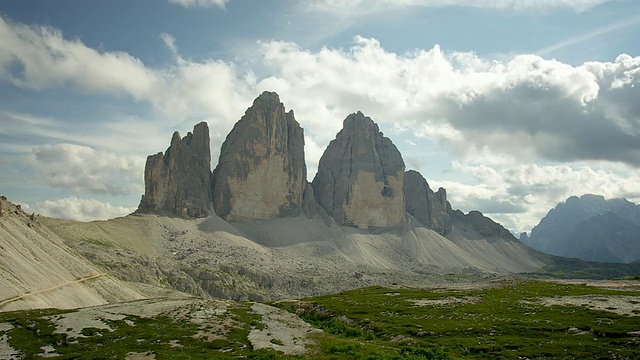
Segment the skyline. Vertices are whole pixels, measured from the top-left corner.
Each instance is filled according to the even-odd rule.
[[[349,114],[359,111],[372,118],[401,151],[407,168],[419,171],[434,190],[444,186],[454,209],[478,210],[515,232],[530,231],[548,211],[570,196],[590,193],[640,202],[640,43],[640,2],[605,0],[496,1],[481,3],[466,0],[288,1],[271,2],[200,0],[84,2],[0,1],[0,6],[0,159],[2,194],[35,213],[86,220],[121,216],[134,211],[144,191],[143,173],[146,156],[165,150],[175,129],[183,136],[199,121],[207,121],[211,130],[212,170],[226,135],[261,91],[275,91],[305,130],[305,150],[309,181],[314,177],[321,154]]]

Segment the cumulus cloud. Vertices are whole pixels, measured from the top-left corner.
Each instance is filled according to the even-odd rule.
[[[208,118],[220,123],[222,131],[227,130],[261,90],[277,90],[288,107],[293,109],[318,144],[323,145],[340,129],[342,118],[356,110],[362,110],[379,122],[408,127],[442,143],[461,154],[475,154],[486,147],[502,154],[516,148],[518,157],[539,157],[559,161],[601,159],[640,165],[640,155],[636,150],[640,129],[638,97],[640,93],[640,57],[621,55],[612,62],[592,62],[574,66],[532,55],[520,55],[504,62],[484,60],[471,53],[444,52],[437,45],[430,49],[401,54],[387,52],[376,39],[356,37],[354,46],[347,50],[326,48],[311,52],[291,43],[274,41],[261,43],[262,55],[255,59],[270,75],[259,79],[249,70],[240,70],[236,64],[218,60],[192,61],[180,57],[174,37],[162,33],[163,42],[176,56],[176,65],[161,69],[147,68],[142,62],[125,53],[112,52],[100,53],[75,40],[66,40],[57,30],[13,24],[0,20],[0,54],[0,77],[22,87],[34,89],[72,83],[91,91],[122,93],[148,102],[155,108],[174,118]]]
[[[273,75],[260,81],[258,86],[274,88],[296,109],[296,113],[308,119],[306,123],[314,134],[334,135],[341,122],[334,120],[359,108],[379,122],[412,129],[427,137],[437,140],[462,155],[476,155],[484,149],[494,150],[494,154],[510,154],[516,157],[531,159],[538,157],[556,161],[605,160],[640,165],[640,155],[636,149],[640,139],[640,106],[636,100],[640,95],[640,57],[621,55],[613,63],[591,62],[577,67],[534,55],[519,55],[505,62],[484,60],[471,53],[444,53],[437,44],[434,48],[400,55],[386,51],[377,40],[357,37],[354,46],[348,50],[324,48],[314,53],[300,48],[293,43],[274,42],[264,43],[264,61]]]
[[[162,33],[160,38],[176,58],[176,64],[165,68],[155,69],[147,67],[142,61],[124,52],[100,52],[85,45],[79,40],[65,39],[60,31],[52,28],[22,25],[7,21],[0,16],[0,79],[24,89],[39,90],[67,85],[71,85],[90,93],[104,93],[130,97],[136,100],[145,101],[168,117],[183,118],[190,116],[211,116],[222,119],[228,119],[240,114],[252,97],[251,85],[252,73],[239,74],[234,64],[216,60],[206,60],[202,62],[186,60],[179,56],[175,39],[170,34]]]
[[[434,186],[444,186],[447,190],[449,199],[454,207],[458,207],[466,211],[478,209],[491,214],[500,214],[502,223],[517,232],[531,230],[548,211],[571,196],[579,196],[587,193],[598,194],[608,198],[624,198],[640,204],[640,169],[631,170],[624,166],[600,168],[598,164],[548,165],[514,163],[495,166],[483,164],[454,162],[455,169],[472,177],[476,183],[472,185],[450,181],[434,182]]]
[[[621,55],[609,62],[589,62],[576,66],[534,55],[518,55],[502,61],[484,59],[472,53],[444,51],[438,46],[399,54],[387,51],[377,39],[356,37],[351,49],[322,48],[314,52],[291,42],[272,41],[259,43],[254,57],[248,63],[259,67],[261,77],[243,65],[214,59],[196,61],[180,57],[175,39],[167,33],[160,37],[175,56],[175,63],[159,69],[149,68],[139,60],[125,53],[95,51],[78,40],[66,40],[57,30],[14,24],[0,19],[0,79],[26,89],[38,89],[70,84],[92,92],[129,96],[149,104],[151,108],[178,119],[208,119],[213,139],[223,139],[257,94],[264,90],[277,91],[287,108],[295,110],[296,118],[305,129],[307,164],[311,178],[323,149],[341,128],[343,119],[350,113],[361,110],[380,124],[382,129],[403,130],[425,138],[460,157],[453,170],[474,178],[474,183],[433,179],[428,172],[424,174],[430,183],[447,188],[454,207],[498,213],[514,229],[530,228],[550,208],[576,191],[640,199],[639,175],[636,169],[640,166],[640,101],[640,57]],[[119,156],[115,153],[67,143],[77,141],[69,139],[63,144],[40,147],[31,154],[31,161],[54,187],[94,194],[142,194],[143,160]],[[46,119],[19,116],[0,112],[17,129],[26,123],[42,123],[41,135],[53,128],[63,140],[66,136],[57,125]],[[142,121],[134,133],[121,132],[131,139],[150,123]],[[596,2],[571,2],[594,7]],[[399,145],[403,139],[392,138]]]
[[[127,215],[133,212],[136,208],[129,208],[121,206],[115,206],[107,202],[103,202],[93,199],[84,199],[71,196],[71,197],[54,200],[48,200],[38,203],[28,210],[48,217],[61,218],[83,221],[104,220]]]
[[[52,186],[69,190],[76,193],[85,192],[96,194],[127,195],[135,195],[143,193],[143,180],[144,158],[128,156],[120,156],[113,153],[95,150],[89,147],[63,143],[52,145],[46,145],[34,149],[32,155],[32,162],[38,174]]]
[[[533,55],[518,55],[504,61],[485,60],[472,53],[446,52],[436,45],[431,49],[399,54],[386,51],[377,40],[357,37],[351,49],[323,48],[313,53],[293,43],[275,42],[263,43],[264,62],[271,75],[258,81],[258,87],[277,90],[319,147],[324,147],[340,128],[342,119],[350,112],[361,110],[386,128],[402,129],[437,142],[462,159],[454,164],[454,171],[471,176],[475,180],[470,184],[457,181],[434,181],[434,185],[446,187],[454,207],[497,214],[511,229],[528,230],[551,208],[568,197],[590,192],[610,197],[625,197],[639,200],[640,184],[637,172],[628,172],[640,165],[640,105],[635,99],[640,98],[640,57],[621,55],[611,62],[589,62],[575,66]],[[306,155],[311,167],[316,161],[311,152]]]
[[[47,87],[66,84],[76,85],[91,91],[106,91],[116,93],[124,92],[138,99],[144,99],[157,85],[159,79],[139,60],[123,52],[110,52],[102,53],[86,46],[81,41],[64,39],[60,31],[47,27],[35,27],[9,23],[0,16],[0,77],[19,87],[38,90]]]
[[[193,7],[217,7],[224,8],[228,2],[228,0],[170,0],[168,2],[180,5],[186,8]]]

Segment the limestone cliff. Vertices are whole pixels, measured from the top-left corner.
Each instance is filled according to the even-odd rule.
[[[424,225],[434,230],[444,236],[451,231],[451,207],[446,198],[446,191],[441,187],[436,194],[430,188],[427,182],[419,172],[413,170],[405,171],[403,188],[406,204],[406,211],[414,217]]]
[[[391,227],[405,222],[404,196],[402,190],[405,165],[401,155],[393,143],[380,132],[373,120],[359,112],[350,115],[343,121],[343,128],[331,142],[321,157],[317,173],[312,183],[314,193],[318,203],[340,224],[362,227]]]
[[[303,130],[295,119],[293,111],[286,112],[277,94],[273,92],[264,92],[257,98],[228,135],[222,146],[218,164],[213,174],[212,194],[214,210],[218,216],[231,221],[244,221],[256,219],[269,219],[299,214],[302,208],[304,191],[307,186]]]
[[[138,208],[138,212],[152,212],[164,214],[168,213],[185,217],[205,217],[210,214],[211,204],[210,188],[211,170],[211,164],[209,129],[207,123],[203,122],[194,126],[193,133],[189,132],[183,139],[178,132],[174,133],[169,147],[164,154],[160,152],[147,158],[145,169],[145,192]]]
[[[454,210],[451,217],[454,225],[463,229],[472,230],[480,235],[485,240],[491,242],[499,240],[507,241],[518,242],[516,238],[506,229],[500,224],[485,216],[480,211],[471,211],[467,214],[465,214],[459,210]]]

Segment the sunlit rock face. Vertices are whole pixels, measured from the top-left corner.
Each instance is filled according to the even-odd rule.
[[[318,171],[312,183],[317,202],[340,224],[361,227],[393,227],[406,221],[403,190],[402,189],[405,165],[400,153],[393,143],[380,132],[373,120],[359,112],[350,115],[343,121],[343,128],[331,142],[320,159]]]
[[[247,221],[257,219],[268,219],[298,215],[302,209],[304,192],[307,185],[304,152],[304,137],[303,130],[295,119],[293,111],[286,112],[277,94],[273,92],[264,92],[257,98],[228,135],[222,146],[219,161],[212,178],[213,207],[217,215],[229,221]]]

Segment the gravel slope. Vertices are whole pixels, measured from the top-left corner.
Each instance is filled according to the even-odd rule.
[[[7,311],[23,309],[52,307],[63,308],[73,308],[139,299],[146,297],[141,292],[108,274],[71,250],[59,237],[38,221],[23,212],[16,206],[5,200],[1,200],[2,212],[0,219],[0,311]]]
[[[377,232],[340,226],[320,216],[310,219],[304,216],[242,223],[229,223],[215,216],[192,220],[138,214],[112,220],[86,223],[55,219],[41,219],[45,224],[77,251],[106,271],[124,280],[171,286],[181,291],[202,295],[256,301],[317,295],[377,284],[422,284],[442,281],[441,274],[470,273],[489,275],[534,271],[545,265],[517,241],[487,241],[466,229],[453,232],[446,238],[431,230],[421,227],[411,217],[407,224],[387,232]]]

